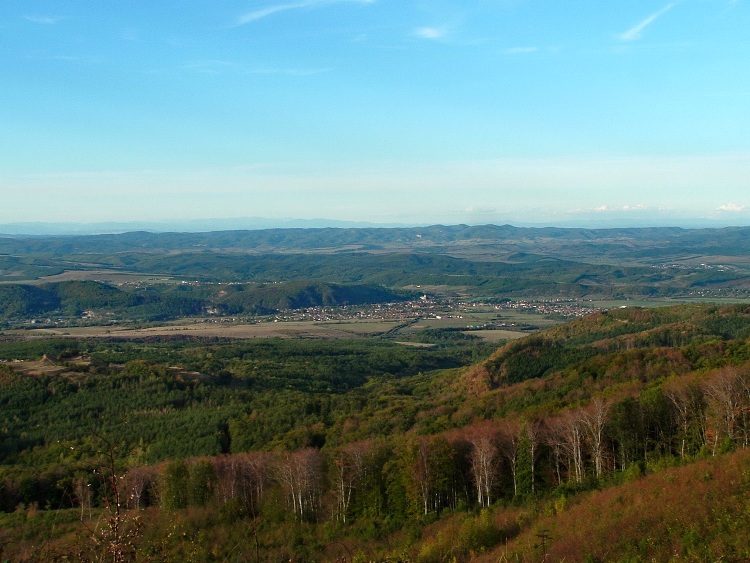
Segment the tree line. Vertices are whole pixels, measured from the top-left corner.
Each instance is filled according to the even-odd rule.
[[[368,518],[394,527],[407,520],[436,518],[445,510],[467,510],[552,492],[563,494],[609,481],[637,476],[653,468],[750,446],[750,365],[722,368],[701,376],[693,374],[651,386],[638,395],[613,399],[598,395],[586,405],[543,416],[482,421],[433,436],[410,435],[358,441],[331,448],[306,447],[292,451],[260,451],[168,460],[159,464],[122,467],[122,493],[130,509],[156,506],[168,511],[208,505],[222,507],[239,517],[289,519],[317,523],[329,520],[346,523]],[[82,514],[104,501],[107,485],[93,474],[80,471],[65,484],[69,506],[81,508]],[[22,484],[6,477],[0,495],[6,508],[27,501]]]

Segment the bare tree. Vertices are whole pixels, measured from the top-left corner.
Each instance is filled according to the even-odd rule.
[[[746,448],[750,447],[750,369],[743,367],[737,369],[737,377],[740,388],[743,394],[741,415],[742,417],[742,430],[743,434],[742,447]]]
[[[431,484],[433,480],[432,469],[429,458],[429,443],[427,438],[421,437],[418,440],[415,453],[416,457],[413,469],[413,477],[416,482],[421,502],[424,516],[428,514],[432,506]]]
[[[606,452],[605,435],[605,428],[608,418],[609,411],[611,403],[600,397],[596,397],[591,402],[587,408],[580,410],[577,418],[585,429],[591,448],[591,452],[594,463],[595,474],[597,478],[601,477],[603,473],[605,450]]]
[[[158,476],[156,468],[151,466],[141,466],[132,468],[125,474],[124,483],[124,489],[128,505],[131,508],[139,509],[144,506],[147,498],[148,490],[157,482]]]
[[[243,458],[239,455],[223,455],[215,457],[212,461],[217,482],[216,491],[218,501],[223,504],[233,500],[241,498],[243,489]]]
[[[701,438],[705,445],[705,421],[703,405],[703,395],[700,389],[692,382],[686,382],[682,380],[670,380],[662,386],[665,395],[670,401],[673,407],[680,434],[679,454],[682,459],[687,455],[688,440],[691,434],[691,426],[697,423]]]
[[[551,450],[554,463],[556,482],[559,486],[562,482],[563,468],[565,465],[565,451],[564,444],[565,426],[562,417],[559,416],[554,418],[548,418],[544,420],[544,431],[543,433],[545,441]]]
[[[241,497],[248,506],[253,517],[257,517],[260,513],[261,508],[265,492],[271,479],[272,454],[265,452],[252,452],[248,453],[237,454],[241,475],[240,483],[241,485]]]
[[[538,419],[534,419],[526,422],[524,426],[524,432],[529,443],[531,488],[532,494],[536,492],[535,486],[536,478],[536,463],[539,453],[539,447],[542,442],[544,435],[544,425],[542,421]]]
[[[312,448],[306,448],[292,453],[284,454],[278,464],[278,472],[279,478],[287,494],[294,513],[301,520],[313,519],[316,514],[320,499],[322,471],[322,457],[318,449]]]
[[[366,474],[366,458],[372,451],[372,445],[369,441],[347,444],[339,449],[333,460],[334,481],[337,499],[336,519],[346,523],[353,495],[357,487]]]
[[[567,410],[559,417],[550,421],[549,427],[551,431],[550,436],[553,448],[559,448],[559,455],[567,458],[568,478],[581,483],[585,475],[584,460],[583,456],[585,429],[583,422],[583,415],[581,410]],[[560,474],[558,469],[558,479]]]
[[[445,437],[436,436],[431,438],[418,437],[409,448],[408,457],[410,464],[408,469],[411,489],[421,506],[422,512],[426,515],[433,511],[438,512],[445,506],[449,505],[458,498],[456,493],[455,470],[457,463],[455,444],[451,444]]]
[[[472,476],[475,482],[478,504],[483,507],[489,506],[492,501],[492,494],[499,468],[498,429],[490,423],[482,423],[474,426],[467,430],[466,438],[471,447],[469,459]]]
[[[521,439],[521,424],[516,420],[503,420],[498,429],[498,440],[500,452],[508,462],[511,472],[513,483],[514,495],[518,495],[518,472],[519,446]]]
[[[73,494],[81,509],[80,521],[83,522],[87,511],[89,515],[89,519],[91,518],[92,502],[92,495],[91,484],[89,476],[85,474],[80,474],[75,477],[73,484]]]
[[[98,473],[102,480],[104,512],[102,514],[103,524],[100,520],[90,533],[96,560],[107,561],[114,563],[121,563],[134,558],[135,550],[135,540],[140,534],[140,522],[139,517],[130,518],[125,510],[124,501],[124,476],[118,473],[116,466],[115,446],[103,437],[97,436],[104,446],[104,450],[99,452],[103,461],[101,469]]]
[[[717,429],[715,429],[712,450],[714,456],[716,453],[719,439],[722,435],[734,442],[738,423],[741,418],[743,410],[743,391],[741,382],[736,368],[723,368],[703,384],[708,399],[709,407],[715,416]]]

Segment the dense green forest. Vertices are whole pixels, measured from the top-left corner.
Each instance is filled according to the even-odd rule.
[[[0,285],[0,321],[19,320],[40,317],[76,318],[87,312],[110,315],[118,319],[159,321],[203,314],[242,315],[267,315],[281,310],[328,306],[344,306],[403,301],[414,295],[406,292],[394,292],[379,286],[359,284],[347,285],[317,282],[294,282],[267,284],[154,284],[118,287],[94,281],[66,281],[39,285],[17,284]]]
[[[409,347],[382,340],[263,340],[240,342],[219,339],[69,340],[6,340],[0,344],[0,440],[1,557],[12,560],[68,558],[157,561],[194,560],[372,560],[463,561],[485,555],[493,560],[664,560],[676,557],[697,560],[750,557],[746,497],[750,484],[750,310],[746,305],[627,308],[597,313],[495,348],[455,331],[429,333],[433,347]],[[585,537],[576,532],[575,521],[600,523],[585,528]]]

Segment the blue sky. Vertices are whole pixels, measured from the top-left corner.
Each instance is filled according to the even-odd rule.
[[[313,218],[390,223],[471,223],[562,224],[583,220],[598,224],[750,224],[750,7],[747,0],[602,1],[472,0],[273,0],[76,2],[27,0],[0,4],[0,223],[35,221],[83,222],[248,217]]]

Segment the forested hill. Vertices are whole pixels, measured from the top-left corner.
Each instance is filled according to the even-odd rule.
[[[469,377],[491,389],[557,374],[574,374],[583,379],[615,382],[624,380],[636,373],[641,380],[646,381],[699,369],[718,367],[728,361],[739,362],[750,358],[750,309],[747,305],[713,306],[702,305],[655,308],[623,308],[599,312],[544,331],[504,346],[485,362],[471,371]]]
[[[274,229],[196,233],[161,233],[139,232],[105,235],[27,237],[0,236],[0,254],[25,255],[41,253],[48,256],[58,256],[82,253],[106,254],[130,252],[206,251],[225,250],[266,252],[275,251],[353,250],[376,250],[400,248],[426,251],[437,248],[491,247],[508,252],[527,252],[577,257],[594,253],[603,258],[630,257],[655,258],[691,254],[735,256],[745,253],[750,246],[750,227],[736,227],[717,229],[647,228],[597,229],[565,228],[524,228],[507,225],[501,226],[434,225],[410,228],[338,228]]]
[[[416,286],[440,288],[443,294],[487,298],[623,300],[662,298],[689,298],[743,299],[750,295],[750,228],[698,229],[663,228],[603,229],[520,228],[511,226],[475,226],[457,225],[410,228],[372,228],[278,229],[197,233],[159,233],[137,232],[108,235],[40,237],[0,237],[0,283],[41,283],[71,279],[122,281],[139,279],[215,283],[270,283],[285,282],[378,285],[395,291]],[[200,304],[183,293],[171,296],[169,316],[193,314]],[[326,294],[336,301],[358,302],[350,297],[336,297],[332,291],[317,292],[319,297],[291,296],[288,303],[324,303]],[[258,311],[283,308],[282,302],[267,294],[254,306]],[[16,293],[37,290],[15,288]]]
[[[231,315],[246,314],[267,314],[286,309],[393,302],[404,300],[406,294],[393,292],[375,285],[342,285],[330,283],[302,281],[264,285],[250,284],[226,284],[221,286],[207,285],[200,286],[184,284],[121,288],[93,281],[70,281],[37,285],[15,284],[0,285],[0,320],[21,319],[57,314],[73,318],[87,311],[98,313],[116,313],[122,318],[160,320],[211,312]]]
[[[435,338],[431,347],[406,346],[387,340],[230,340],[175,337],[123,341],[116,339],[0,340],[0,560],[102,560],[96,523],[120,517],[132,560],[335,560],[469,561],[484,556],[487,560],[716,561],[727,555],[739,561],[750,556],[750,514],[747,510],[750,470],[750,307],[699,305],[653,309],[627,308],[598,313],[530,336],[500,348],[489,359],[474,365],[480,344],[472,338]],[[121,512],[113,512],[112,483],[123,487]]]

